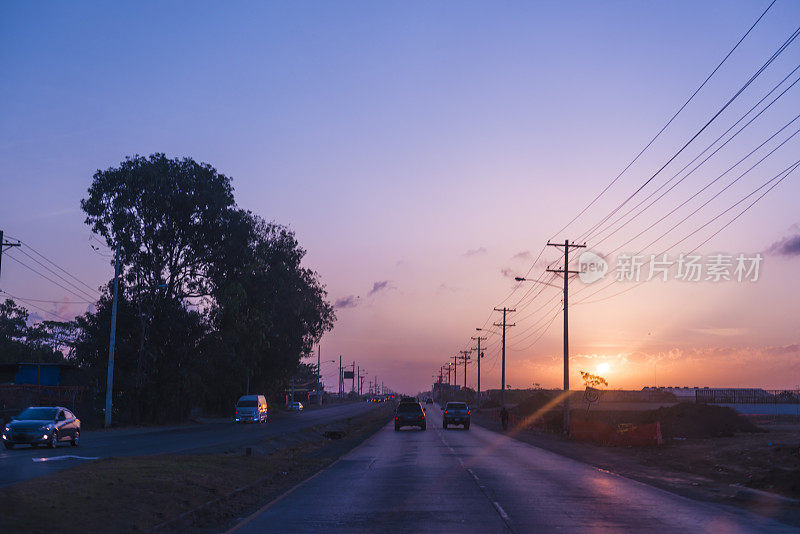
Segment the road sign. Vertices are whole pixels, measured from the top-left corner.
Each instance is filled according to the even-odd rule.
[[[591,404],[596,403],[599,401],[601,390],[587,386],[584,393],[584,399],[587,403]]]
[[[354,379],[354,375],[355,375],[354,371],[343,371],[343,379]]]

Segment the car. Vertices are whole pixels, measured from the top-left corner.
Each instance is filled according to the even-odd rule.
[[[239,423],[252,422],[266,422],[268,417],[268,405],[265,396],[261,395],[246,395],[239,398],[236,407],[235,422]]]
[[[470,426],[470,417],[471,411],[464,402],[448,402],[445,406],[443,414],[443,428],[447,429],[449,425],[463,425],[464,429],[468,430]]]
[[[395,414],[395,431],[399,431],[404,426],[418,426],[422,431],[426,430],[426,422],[424,410],[419,402],[402,402],[397,407]]]
[[[431,405],[433,404],[433,400],[430,398],[426,398],[425,404],[427,405]]]
[[[292,402],[288,404],[288,409],[291,411],[295,411],[299,412],[303,410],[304,406],[299,402]]]
[[[78,446],[80,441],[80,421],[69,409],[58,406],[52,407],[28,407],[3,427],[2,440],[6,449],[11,449],[20,444],[29,444],[35,447],[41,444],[45,444],[52,448],[56,448],[60,442],[68,441],[74,446]]]

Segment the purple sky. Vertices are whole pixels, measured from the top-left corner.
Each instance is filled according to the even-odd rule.
[[[221,8],[217,3],[6,5],[0,17],[0,229],[30,245],[94,288],[112,276],[105,249],[94,251],[79,208],[94,171],[116,165],[127,155],[163,152],[207,162],[233,178],[238,204],[294,229],[339,308],[336,329],[322,340],[323,357],[357,363],[395,389],[412,392],[427,388],[439,367],[465,346],[514,286],[513,275],[526,273],[548,239],[577,239],[640,186],[731,97],[797,27],[800,4],[780,0],[671,126],[595,205],[564,231],[557,233],[635,156],[709,74],[769,3],[725,0],[704,2],[441,2],[239,3]],[[793,387],[800,383],[798,313],[798,170],[699,250],[704,253],[765,253],[758,282],[750,283],[652,282],[602,302],[578,304],[582,282],[574,282],[575,306],[570,308],[573,385],[580,385],[578,371],[603,369],[612,388],[658,384]],[[700,195],[694,195],[800,113],[799,83],[663,199],[607,240],[590,248],[607,255],[689,198],[689,202],[618,252],[637,252],[688,215],[689,219],[645,252],[658,254],[731,206],[800,157],[800,133],[693,215],[695,210],[800,127],[800,119]],[[509,331],[508,384],[560,386],[561,342],[558,289],[522,285],[505,304],[517,304],[516,326]],[[713,124],[623,210],[633,206],[688,164],[800,63],[800,43],[794,41]],[[38,303],[40,307],[70,317],[87,307],[75,296],[6,259],[0,289]],[[669,252],[675,255],[693,250],[756,197],[752,197]],[[482,386],[499,386],[498,336],[491,337],[484,361]],[[530,273],[536,278],[559,251],[549,247]],[[739,127],[798,77],[796,72]],[[598,294],[598,299],[630,286],[617,286]],[[326,375],[331,386],[336,368],[328,363]],[[36,266],[14,250],[9,255]]]

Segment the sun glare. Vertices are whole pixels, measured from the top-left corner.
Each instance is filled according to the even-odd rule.
[[[608,372],[610,368],[609,364],[604,362],[597,365],[597,372],[601,374],[604,374]]]

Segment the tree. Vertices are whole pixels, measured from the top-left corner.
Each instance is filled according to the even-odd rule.
[[[327,294],[316,273],[300,265],[305,253],[290,230],[274,223],[268,223],[248,212],[239,212],[237,237],[233,239],[214,278],[214,306],[211,313],[217,336],[217,357],[208,367],[220,371],[227,370],[233,384],[244,385],[249,382],[253,388],[278,391],[299,368],[301,355],[309,352],[324,333],[332,328],[335,317],[333,308],[326,300]]]
[[[580,373],[584,382],[585,387],[597,388],[602,385],[604,386],[608,386],[606,379],[601,376],[592,374],[588,372],[580,370]]]
[[[68,340],[61,335],[75,326],[70,323],[64,323],[49,321],[29,324],[30,317],[27,309],[18,305],[10,298],[0,304],[0,363],[60,363],[65,361],[65,352],[69,353]]]
[[[113,248],[118,247],[121,267],[115,365],[115,406],[123,406],[134,422],[183,418],[195,402],[216,410],[228,409],[249,383],[260,392],[279,392],[299,366],[300,358],[333,325],[334,313],[318,275],[300,264],[305,253],[290,230],[236,207],[230,180],[208,164],[199,164],[189,158],[169,159],[163,154],[128,158],[117,167],[95,173],[87,198],[81,202],[87,224]],[[95,312],[86,314],[77,321],[80,333],[75,344],[75,355],[82,365],[91,368],[99,385],[106,368],[112,285],[108,284]]]
[[[234,204],[233,191],[229,178],[219,173],[208,164],[200,164],[189,158],[169,159],[161,152],[146,158],[139,156],[125,159],[118,167],[96,172],[87,198],[81,201],[81,206],[87,216],[85,221],[113,249],[119,245],[123,275],[130,288],[154,288],[165,284],[164,298],[168,299],[204,296],[208,294],[206,274],[224,242]]]

